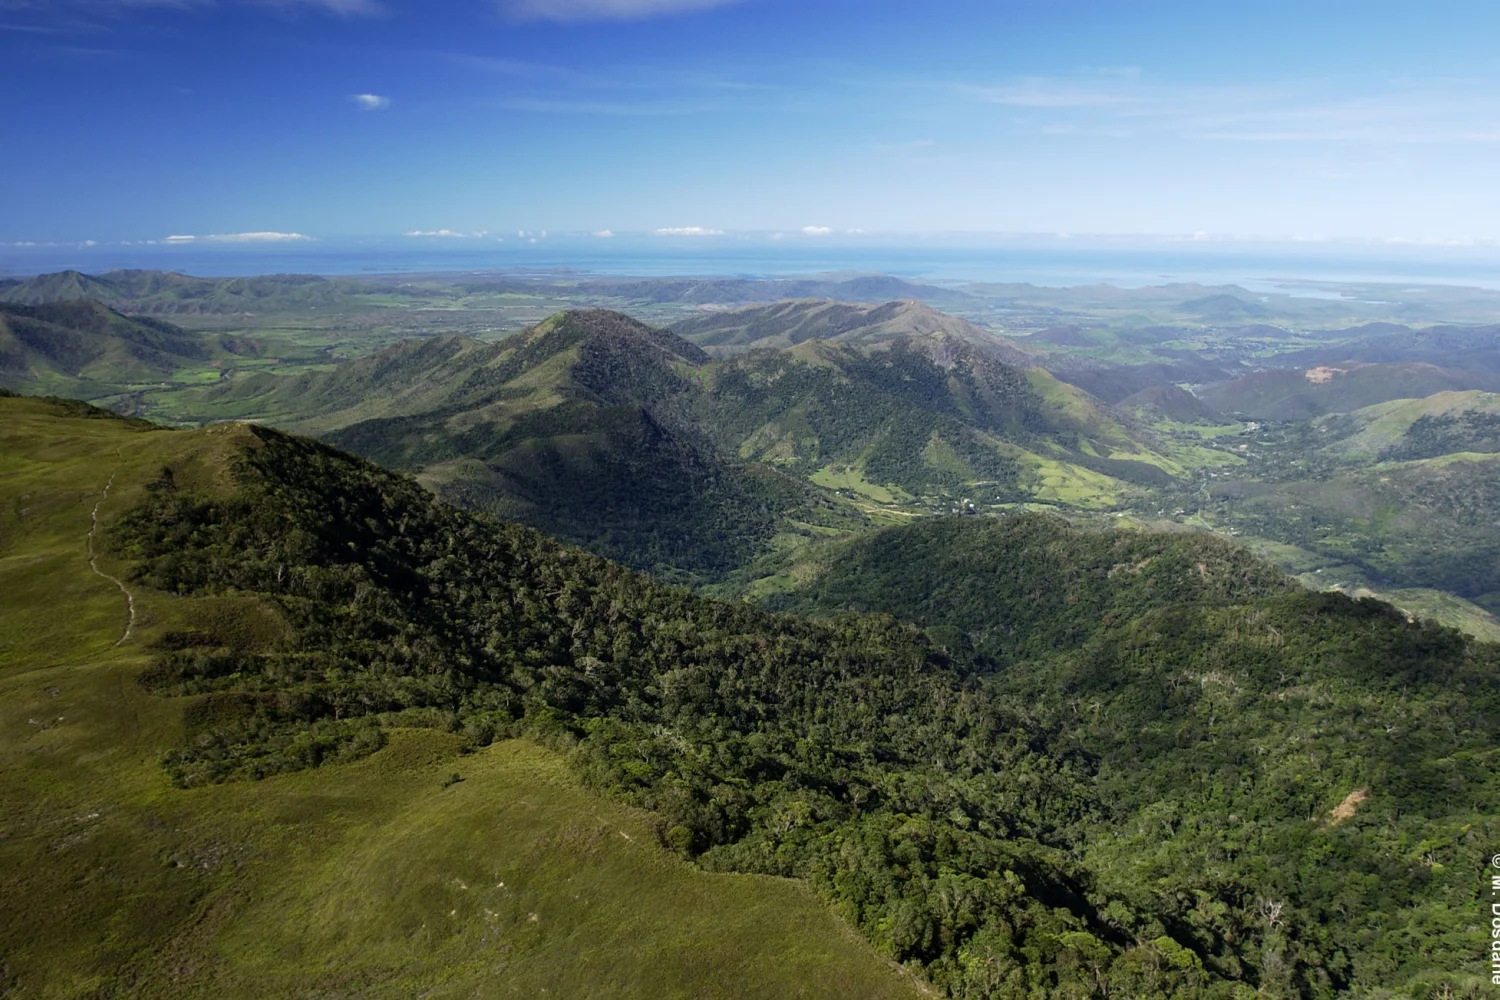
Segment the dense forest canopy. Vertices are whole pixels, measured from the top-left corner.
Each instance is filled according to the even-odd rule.
[[[534,533],[447,507],[406,479],[313,443],[256,427],[229,493],[189,487],[164,468],[147,503],[116,529],[118,550],[138,563],[137,583],[176,593],[256,593],[286,618],[288,635],[250,644],[212,626],[167,636],[142,682],[163,695],[189,697],[190,738],[165,764],[179,785],[258,777],[361,755],[379,747],[389,725],[434,725],[483,741],[524,732],[566,747],[593,786],[656,811],[664,843],[712,868],[804,877],[881,948],[953,996],[1229,996],[1246,989],[1290,997],[1475,988],[1482,958],[1468,927],[1478,888],[1470,863],[1495,837],[1498,651],[1369,601],[1297,591],[1272,569],[1215,540],[1079,530],[1049,518],[928,520],[854,545],[793,603],[829,617],[813,621],[695,597]]]

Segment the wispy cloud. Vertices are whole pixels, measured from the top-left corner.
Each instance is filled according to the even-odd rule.
[[[1110,74],[1096,71],[1077,77],[1030,77],[996,83],[934,84],[942,91],[977,104],[1001,106],[1016,114],[1009,126],[1017,132],[1054,136],[1087,135],[1124,139],[1172,136],[1188,139],[1253,143],[1489,143],[1500,141],[1494,110],[1499,96],[1494,82],[1402,80],[1387,82],[1379,93],[1350,94],[1318,80],[1278,81],[1234,85],[1172,84],[1134,72]]]
[[[190,10],[215,7],[221,5],[241,5],[289,10],[304,8],[319,10],[341,16],[378,16],[387,13],[386,8],[377,0],[0,0],[0,10],[34,10],[49,9],[53,11],[69,9],[85,14],[120,15],[136,10],[153,9],[169,9]]]
[[[351,94],[351,99],[360,110],[367,111],[382,111],[388,109],[391,104],[391,99],[385,96],[367,93]]]
[[[303,234],[292,232],[259,231],[230,234],[214,234],[202,236],[178,234],[166,237],[163,242],[171,244],[181,244],[197,242],[242,243],[295,242],[309,241],[314,238]]]
[[[586,115],[621,117],[675,116],[694,113],[698,108],[677,102],[648,100],[638,101],[615,101],[584,98],[513,96],[494,101],[491,105],[507,110],[544,114]]]
[[[601,21],[637,20],[659,16],[699,12],[743,2],[743,0],[498,0],[502,13],[519,20],[542,20],[566,23]]]
[[[1129,93],[1119,86],[1104,86],[1074,81],[1032,77],[1009,84],[994,86],[961,85],[960,90],[979,102],[1023,108],[1090,108],[1113,107],[1138,103],[1148,99],[1142,95]]]
[[[592,232],[592,235],[597,238],[603,238],[605,239],[612,238],[615,234],[609,229],[603,229]]]
[[[698,237],[723,235],[723,230],[694,226],[685,227],[665,227],[654,230],[654,234],[658,236],[679,237]]]
[[[826,236],[832,234],[831,227],[810,225],[802,227],[801,232],[807,236]]]
[[[418,237],[452,239],[479,239],[488,235],[487,231],[464,232],[445,228],[434,230],[416,230],[403,233],[407,237]]]
[[[318,8],[343,16],[379,16],[386,13],[386,9],[375,0],[258,0],[258,2],[269,3],[282,6],[302,6]]]

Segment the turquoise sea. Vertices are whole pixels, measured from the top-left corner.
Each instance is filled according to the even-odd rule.
[[[0,246],[0,276],[12,277],[70,269],[96,273],[118,268],[161,269],[212,277],[283,273],[354,275],[513,271],[611,276],[776,277],[852,272],[881,273],[934,283],[1025,282],[1053,287],[1101,283],[1132,287],[1179,282],[1240,285],[1251,290],[1330,295],[1319,283],[1374,283],[1412,285],[1455,285],[1500,289],[1500,247],[1489,245],[1443,246],[1359,243],[1286,243],[1073,237],[879,236],[777,239],[766,233],[701,237],[555,235],[547,237],[406,238],[319,240],[257,244],[220,242],[30,246]]]

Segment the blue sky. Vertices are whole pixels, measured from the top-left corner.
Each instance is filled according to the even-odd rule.
[[[802,240],[854,230],[1216,234],[1466,240],[1500,238],[1500,82],[1492,47],[1500,32],[1500,4],[1488,2],[1041,0],[737,0],[0,0],[0,124],[7,148],[0,164],[0,242],[161,240],[172,235],[302,234],[323,239],[372,234],[459,232],[425,239],[513,239],[519,231],[691,234],[715,230],[777,231]]]

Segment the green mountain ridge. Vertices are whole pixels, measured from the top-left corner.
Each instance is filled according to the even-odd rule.
[[[991,688],[1060,721],[1061,743],[1097,762],[1099,786],[1110,789],[1111,803],[1086,839],[1085,862],[1114,886],[1137,883],[1133,901],[1177,908],[1165,925],[1226,944],[1255,923],[1264,929],[1255,959],[1240,951],[1245,968],[1259,967],[1259,991],[1306,996],[1339,996],[1361,977],[1397,996],[1417,995],[1424,977],[1394,953],[1410,927],[1424,943],[1457,949],[1446,988],[1478,996],[1478,963],[1464,960],[1468,873],[1486,864],[1495,782],[1478,758],[1488,759],[1500,705],[1478,693],[1492,684],[1497,646],[1483,646],[1466,681],[1436,665],[1457,634],[1414,623],[1384,603],[1293,589],[1279,573],[1223,540],[1203,536],[1079,530],[1053,518],[1030,516],[1002,520],[932,519],[881,531],[831,550],[800,587],[770,600],[776,607],[817,614],[884,611],[922,624],[948,647],[997,659]],[[1450,711],[1477,707],[1469,750],[1434,742]],[[1413,647],[1363,646],[1354,634],[1411,635]],[[1449,797],[1459,786],[1472,790],[1477,808]],[[1425,816],[1400,830],[1406,808]]]
[[[828,300],[788,300],[769,305],[714,312],[672,325],[673,332],[723,356],[758,348],[791,347],[808,340],[833,341],[859,347],[870,347],[902,338],[942,335],[989,349],[995,357],[1012,365],[1034,365],[1037,358],[1009,339],[990,332],[966,320],[944,313],[916,300],[889,301],[875,306]]]
[[[1393,362],[1389,363],[1350,363],[1297,370],[1268,370],[1249,375],[1230,383],[1203,388],[1198,395],[1205,403],[1227,413],[1237,413],[1258,420],[1300,420],[1331,413],[1347,412],[1397,399],[1424,397],[1439,392],[1473,390],[1500,391],[1500,373],[1443,367],[1425,362]]]
[[[339,483],[313,475],[273,498],[247,461],[282,446],[286,439],[240,425],[173,433],[76,403],[0,397],[0,675],[0,896],[26,902],[0,913],[0,992],[19,997],[208,997],[261,1000],[322,994],[376,998],[513,996],[779,998],[786,996],[912,998],[925,994],[799,884],[779,879],[705,872],[661,847],[657,817],[585,789],[567,754],[526,739],[484,740],[413,713],[372,730],[353,753],[340,754],[339,719],[296,729],[320,711],[310,676],[217,681],[218,694],[160,694],[163,667],[193,662],[264,664],[321,640],[289,624],[298,614],[278,602],[327,599],[294,583],[302,598],[233,588],[212,593],[159,592],[137,578],[139,565],[117,551],[140,504],[175,498],[227,505],[258,495],[284,554],[322,536],[345,574],[364,559],[377,580],[401,587],[388,557],[341,548]],[[257,705],[273,727],[249,738],[260,747],[287,735],[284,761],[299,770],[272,778],[175,788],[162,764],[254,717]],[[422,520],[433,501],[399,477],[383,477],[395,535]],[[519,556],[547,574],[582,556],[526,533],[514,536]],[[434,631],[379,638],[383,649],[444,643]],[[312,583],[323,568],[281,563],[268,578]],[[392,682],[411,690],[428,683],[411,673]],[[196,560],[188,544],[178,569]]]
[[[0,300],[26,305],[47,305],[78,299],[95,299],[115,308],[139,314],[166,315],[222,314],[288,311],[294,309],[337,306],[346,308],[378,290],[382,295],[399,294],[399,289],[379,289],[358,280],[307,275],[275,275],[233,278],[199,278],[179,273],[148,270],[116,270],[93,276],[70,270],[26,279],[0,282]]]
[[[491,344],[451,337],[403,343],[327,370],[294,375],[247,374],[177,398],[186,415],[258,420],[310,433],[392,467],[414,472],[446,497],[535,526],[641,568],[719,577],[772,547],[862,526],[891,504],[948,504],[982,482],[990,504],[1066,490],[1117,491],[1130,482],[1158,483],[1181,471],[1143,427],[1122,420],[1044,372],[1014,368],[977,327],[962,340],[948,331],[957,321],[906,302],[851,312],[862,337],[871,331],[870,316],[896,323],[867,344],[808,339],[788,349],[759,349],[716,363],[690,341],[607,310],[572,310],[519,335]],[[937,329],[919,336],[895,335],[914,317],[937,317]]]
[[[7,886],[34,904],[1,920],[14,975],[63,993],[108,986],[266,996],[305,991],[309,967],[323,989],[397,995],[440,985],[456,996],[566,986],[584,961],[599,992],[704,995],[703,975],[725,976],[724,912],[685,890],[667,904],[624,846],[642,833],[705,870],[797,878],[885,956],[952,997],[1119,994],[1182,998],[1474,994],[1485,966],[1471,934],[1475,865],[1496,834],[1499,651],[1372,602],[1297,590],[1274,570],[1215,538],[1077,529],[1049,517],[927,519],[842,546],[803,595],[823,618],[811,620],[695,597],[538,534],[438,503],[413,482],[325,446],[251,424],[169,432],[35,399],[0,399],[8,476],[0,477],[0,574],[20,600],[1,611],[0,682],[14,684],[16,711],[50,727],[4,726]],[[766,913],[743,947],[769,965],[718,980],[720,995],[769,995],[824,953],[834,968],[803,986],[837,996],[902,992],[790,899],[737,883]],[[656,926],[695,906],[700,938],[614,953],[639,900],[659,900]],[[563,750],[574,778],[611,801],[571,830],[566,815],[589,808],[559,775],[527,777],[519,736]],[[138,719],[123,753],[78,763],[90,731],[105,743]],[[85,611],[64,622],[34,612],[71,591]],[[104,506],[87,547],[74,527]],[[773,931],[781,918],[803,930],[796,944]],[[129,776],[103,798],[100,771]],[[489,847],[477,796],[491,796]],[[403,823],[375,818],[394,799]],[[707,971],[686,961],[699,941]],[[116,454],[112,479],[96,456]]]
[[[157,382],[184,369],[198,369],[256,355],[260,347],[252,340],[192,333],[155,319],[127,317],[90,298],[37,306],[0,304],[0,385],[87,397],[117,392],[123,384]]]
[[[1201,423],[1214,424],[1227,422],[1225,416],[1192,393],[1175,385],[1160,385],[1144,389],[1125,398],[1115,405],[1122,411],[1140,413],[1188,424]]]

